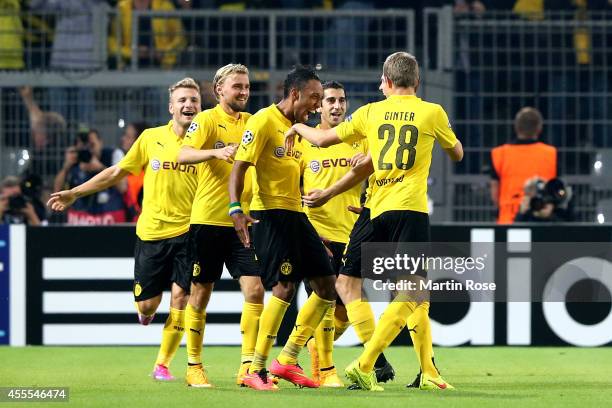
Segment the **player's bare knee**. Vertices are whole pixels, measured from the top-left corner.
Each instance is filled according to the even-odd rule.
[[[213,289],[213,283],[201,283],[192,283],[191,289],[191,293],[188,297],[189,304],[198,311],[203,311],[206,307],[210,299],[211,294]]]
[[[144,315],[149,316],[155,314],[160,303],[160,300],[155,299],[157,298],[151,298],[153,299],[149,299],[142,301],[137,302],[138,306],[138,312]]]
[[[338,295],[342,298],[343,298],[348,294],[349,288],[348,282],[346,282],[346,279],[343,279],[341,274],[341,276],[339,276],[335,283],[335,288]]]
[[[291,282],[279,282],[274,286],[273,291],[273,295],[278,298],[286,302],[291,302],[295,294],[295,284]]]
[[[246,302],[253,303],[262,304],[264,299],[265,291],[262,284],[258,285],[250,285],[244,292]]]

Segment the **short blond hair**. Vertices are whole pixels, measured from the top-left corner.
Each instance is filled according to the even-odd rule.
[[[171,102],[172,95],[174,91],[180,88],[186,88],[195,89],[200,95],[200,88],[198,84],[193,78],[187,77],[182,79],[170,86],[168,90],[169,92],[169,99]]]
[[[407,52],[395,52],[387,57],[383,66],[383,75],[393,83],[397,87],[406,88],[410,87],[417,88],[419,77],[419,69],[417,60],[413,55]]]
[[[244,74],[249,75],[248,69],[245,65],[239,64],[231,63],[222,67],[217,70],[212,83],[214,94],[218,101],[219,97],[216,89],[218,85],[222,85],[226,78],[234,74]]]

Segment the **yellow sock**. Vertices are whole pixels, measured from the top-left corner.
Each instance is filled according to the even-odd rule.
[[[374,315],[369,302],[358,299],[346,305],[347,313],[350,323],[353,327],[358,337],[363,344],[367,343],[370,340],[375,329],[375,324]]]
[[[259,327],[253,360],[248,372],[252,373],[260,370],[265,367],[266,361],[270,351],[275,341],[279,328],[289,304],[279,298],[272,296],[270,300],[261,313],[259,323]]]
[[[340,319],[336,316],[334,316],[334,341],[341,337],[341,336],[346,330],[350,325],[350,321],[345,321]]]
[[[188,304],[185,313],[185,328],[187,339],[187,350],[188,364],[201,364],[201,357],[204,334],[205,326],[205,320],[206,316],[205,312],[199,312],[190,304]]]
[[[156,364],[168,367],[176,352],[179,346],[184,333],[185,311],[173,308],[170,308],[170,313],[168,318],[165,323],[162,335],[162,339],[156,362]]]
[[[260,317],[263,310],[263,304],[259,304],[246,302],[243,305],[242,313],[240,323],[240,328],[242,337],[241,360],[242,363],[253,361],[259,326]]]
[[[367,343],[364,351],[359,358],[360,369],[364,372],[370,372],[373,368],[376,360],[381,352],[383,352],[397,336],[406,325],[407,317],[414,309],[408,304],[412,302],[402,302],[394,301],[389,304],[381,317],[371,338]]]
[[[422,372],[433,377],[438,377],[438,372],[434,365],[432,360],[433,352],[431,330],[430,322],[428,314],[429,310],[429,302],[422,302],[407,319],[407,323],[414,349],[420,364]]]
[[[316,329],[314,335],[318,353],[319,363],[319,368],[324,369],[329,368],[334,366],[333,359],[333,348],[335,328],[334,325],[334,315],[335,307],[331,307],[326,311],[322,320]]]
[[[328,309],[334,305],[335,301],[326,300],[320,297],[314,292],[313,292],[300,310],[297,317],[293,330],[286,344],[278,357],[278,361],[282,364],[296,364],[297,360],[297,356],[323,318]]]

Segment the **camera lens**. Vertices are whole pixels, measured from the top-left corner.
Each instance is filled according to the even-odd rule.
[[[92,153],[87,149],[82,149],[77,152],[77,156],[78,162],[83,163],[89,163],[92,159]]]
[[[17,195],[15,196],[11,196],[8,201],[9,211],[14,212],[22,209],[25,208],[26,204],[26,200],[25,196],[21,195]]]

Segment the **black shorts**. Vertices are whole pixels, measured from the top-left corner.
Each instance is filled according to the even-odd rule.
[[[135,260],[133,293],[136,301],[142,301],[155,297],[171,287],[173,281],[189,293],[190,287],[190,266],[188,260],[188,232],[176,237],[153,241],[144,241],[137,237],[135,247]]]
[[[332,253],[333,256],[329,258],[336,275],[337,276],[342,266],[343,255],[345,250],[346,244],[339,242],[330,242],[325,245]],[[306,291],[309,296],[313,291],[308,281],[306,279],[304,282]],[[337,305],[344,305],[339,297],[337,297],[336,302]]]
[[[401,247],[403,243],[426,243],[430,242],[430,234],[429,215],[425,213],[407,210],[394,210],[385,212],[372,220],[373,230],[373,242],[380,242],[398,243],[398,247],[394,250],[397,252],[404,252]],[[424,277],[427,275],[425,270],[421,269],[415,274]]]
[[[349,238],[349,242],[346,248],[343,260],[343,265],[339,272],[341,274],[357,278],[362,278],[361,263],[361,243],[372,241],[373,233],[373,227],[370,218],[370,209],[365,207],[364,207],[353,227]]]
[[[427,213],[405,210],[394,210],[392,211],[387,211],[381,214],[372,221],[373,229],[373,242],[430,242],[430,232],[429,217]]]
[[[260,263],[262,281],[265,287],[269,289],[281,281],[299,282],[305,278],[311,278],[321,276],[330,276],[335,274],[324,247],[316,231],[304,213],[288,210],[274,209],[272,210],[257,210],[251,211],[251,216],[260,221],[253,225],[253,241],[256,253]]]
[[[259,276],[259,268],[253,248],[245,248],[239,239],[233,227],[197,224],[190,225],[189,238],[191,275],[191,281],[201,283],[208,283],[217,281],[221,277],[224,263],[233,278],[237,279],[243,276]]]

